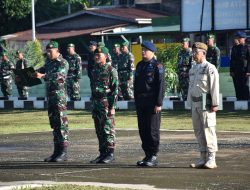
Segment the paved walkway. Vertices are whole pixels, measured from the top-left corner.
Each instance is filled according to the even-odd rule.
[[[52,152],[52,133],[17,134],[19,135],[0,135],[0,189],[7,185],[20,184],[16,181],[26,181],[26,183],[33,183],[29,181],[68,182],[93,182],[109,184],[122,184],[143,185],[135,187],[141,190],[144,186],[150,189],[157,188],[164,189],[249,189],[250,185],[250,133],[222,132],[218,133],[219,143],[219,150],[217,158],[218,169],[214,170],[202,169],[190,169],[188,165],[198,157],[197,144],[192,131],[161,131],[161,150],[159,154],[160,165],[155,168],[139,168],[135,166],[136,161],[143,158],[143,153],[140,146],[140,141],[137,130],[121,130],[117,131],[116,163],[109,165],[93,165],[88,162],[97,156],[97,141],[94,130],[76,130],[71,132],[71,145],[69,149],[69,161],[64,163],[45,163],[41,160]]]

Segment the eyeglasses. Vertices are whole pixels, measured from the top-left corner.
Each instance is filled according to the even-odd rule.
[[[201,50],[193,50],[192,54],[195,55],[199,53],[200,52],[205,52]]]

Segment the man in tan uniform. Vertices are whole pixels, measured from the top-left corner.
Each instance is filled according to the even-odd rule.
[[[189,71],[189,76],[190,80],[189,85],[188,96],[187,101],[192,111],[192,119],[194,131],[196,137],[200,148],[201,156],[196,162],[190,165],[191,167],[196,168],[207,168],[212,169],[217,168],[215,157],[216,151],[218,151],[216,132],[216,111],[218,110],[219,102],[219,75],[217,70],[215,66],[210,63],[206,60],[207,45],[200,42],[196,42],[193,46],[193,57],[196,63]],[[202,96],[205,92],[206,96],[206,110],[203,110]]]

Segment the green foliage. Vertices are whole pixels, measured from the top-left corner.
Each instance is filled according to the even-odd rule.
[[[19,1],[13,0],[1,0],[0,3],[0,35],[8,34],[13,33],[17,31],[21,31],[27,29],[31,27],[31,16],[30,18],[31,10],[31,1],[29,0],[17,0]]]
[[[10,61],[15,62],[15,59],[16,51],[19,50],[22,52],[23,52],[25,58],[27,59],[29,66],[33,66],[34,68],[38,68],[42,66],[44,63],[44,57],[43,55],[41,43],[37,40],[33,41],[28,41],[23,49],[18,48],[16,45],[17,44],[13,44],[5,43],[7,44],[3,45],[3,49],[7,52],[8,57]]]
[[[23,52],[25,57],[28,61],[29,65],[35,67],[33,68],[38,68],[44,65],[44,57],[43,55],[41,43],[37,40],[33,41],[28,41],[25,47]]]
[[[2,0],[2,7],[4,8],[4,12],[5,12],[7,16],[11,17],[15,17],[20,19],[26,17],[31,11],[31,0],[18,0],[18,4],[16,0]]]
[[[12,110],[0,109],[1,121],[1,126],[5,126],[0,128],[0,134],[10,134],[25,133],[44,132],[51,131],[49,124],[48,115],[46,110],[18,110],[16,109]],[[217,114],[217,123],[219,131],[243,131],[250,132],[249,123],[249,119],[250,111],[237,111],[230,112],[224,111],[219,111]],[[174,130],[188,130],[192,129],[192,123],[191,114],[189,110],[177,111],[171,110],[166,111],[162,111],[161,129]],[[70,123],[70,130],[93,129],[94,131],[94,123],[90,111],[82,110],[68,110],[68,116]],[[116,111],[115,119],[117,129],[138,129],[136,111],[126,111]]]
[[[20,31],[26,30],[31,28],[31,0],[0,0],[0,36],[13,33]],[[85,9],[89,7],[94,6],[111,5],[113,0],[35,0],[35,11],[36,23],[42,22],[50,20],[67,15],[68,13],[68,5],[70,4],[72,14],[73,13]]]
[[[167,93],[176,94],[177,92],[177,83],[178,78],[176,72],[176,66],[178,57],[178,53],[180,50],[180,44],[178,43],[168,43],[170,44],[166,44],[163,48],[159,49],[157,53],[157,57],[158,61],[162,63],[164,65],[166,72],[166,77],[165,75]]]
[[[4,43],[2,44],[1,45],[3,49],[3,51],[5,51],[9,60],[14,63],[15,63],[15,59],[16,57],[15,58],[16,52],[17,50],[21,50],[21,51],[23,50],[17,48],[19,47],[14,43],[9,44],[11,43],[2,42]]]

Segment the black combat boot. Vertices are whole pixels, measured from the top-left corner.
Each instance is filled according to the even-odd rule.
[[[95,164],[99,163],[106,155],[106,154],[101,152],[100,155],[93,160],[90,161],[90,163]]]
[[[63,145],[65,144],[60,144],[59,154],[55,157],[54,162],[60,162],[67,161],[67,146]]]
[[[44,159],[44,162],[54,162],[54,160],[59,154],[60,148],[60,144],[56,143],[58,144],[54,144],[54,151],[52,155]]]
[[[149,157],[148,158],[144,163],[144,166],[153,167],[158,165],[157,155],[156,157],[156,155],[152,155]]]
[[[145,166],[145,162],[148,160],[149,156],[146,155],[141,161],[137,161],[137,166]]]
[[[108,164],[114,161],[115,160],[114,155],[114,149],[108,149],[107,153],[106,154],[98,163]]]

